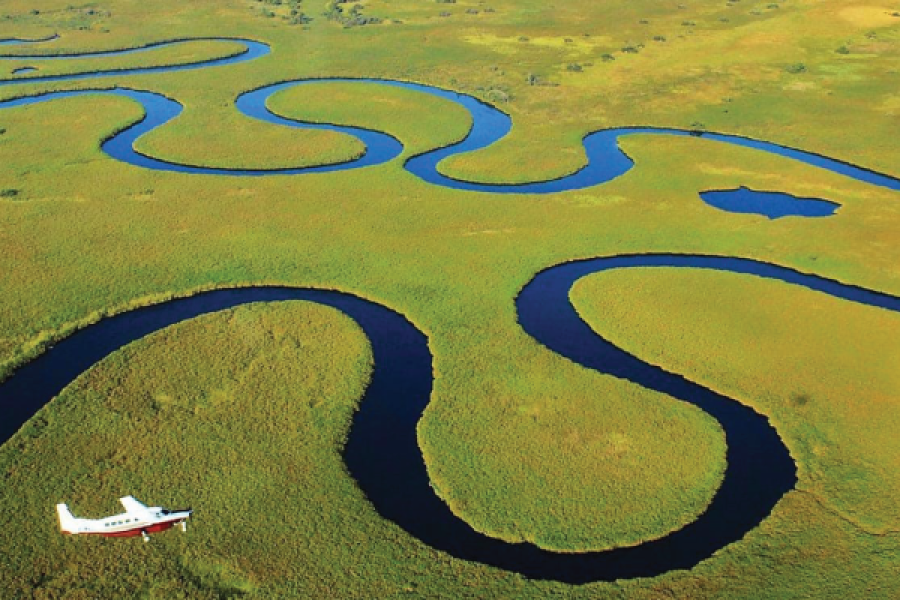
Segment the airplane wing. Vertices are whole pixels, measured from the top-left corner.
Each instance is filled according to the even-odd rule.
[[[120,498],[120,501],[128,513],[133,514],[145,515],[148,511],[148,507],[131,496],[127,496]]]

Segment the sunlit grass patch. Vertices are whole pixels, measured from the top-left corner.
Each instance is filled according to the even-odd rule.
[[[571,297],[594,328],[630,352],[740,400],[769,416],[800,466],[798,488],[812,492],[825,503],[865,529],[877,533],[900,530],[900,464],[895,432],[900,423],[900,316],[885,310],[860,306],[799,287],[734,274],[666,269],[638,269],[594,275],[576,284]]]
[[[61,47],[58,41],[36,44],[5,46],[0,50],[0,54],[28,55],[28,58],[2,59],[16,65],[27,65],[39,68],[39,72],[32,75],[38,76],[115,70],[194,63],[238,54],[245,49],[241,43],[229,40],[198,40],[171,44],[134,53],[84,58],[73,57],[53,59],[42,59],[41,55],[52,56],[56,54],[74,54],[87,53],[92,50],[75,47]],[[127,49],[114,46],[108,50]],[[164,42],[166,38],[157,41]]]
[[[464,137],[471,126],[471,117],[465,109],[454,103],[419,92],[366,82],[326,82],[302,85],[279,92],[272,96],[268,103],[270,109],[277,114],[291,118],[320,123],[351,125],[387,132],[401,140],[404,145],[404,155],[408,156],[458,141]]]
[[[638,164],[630,174],[604,186],[542,198],[461,193],[424,184],[401,171],[401,160],[372,169],[306,177],[225,178],[156,173],[115,162],[99,151],[100,139],[141,116],[130,101],[90,96],[0,114],[0,188],[20,191],[0,201],[0,361],[20,362],[74,327],[136,303],[213,286],[267,282],[334,287],[365,295],[407,314],[430,336],[437,374],[434,397],[419,432],[437,488],[458,513],[495,535],[571,550],[651,538],[693,518],[714,488],[720,435],[708,419],[670,400],[575,367],[537,346],[515,325],[514,294],[540,269],[574,258],[637,252],[698,252],[751,256],[894,292],[900,291],[897,195],[778,159],[695,139],[632,138],[622,143]],[[0,492],[27,512],[0,510],[0,588],[50,596],[438,598],[852,598],[897,598],[900,539],[892,530],[896,472],[885,440],[895,383],[885,362],[860,366],[878,385],[834,398],[847,371],[818,357],[795,359],[823,374],[821,382],[782,373],[767,383],[756,370],[741,368],[733,383],[753,389],[736,396],[752,404],[755,391],[771,392],[762,411],[776,415],[802,464],[804,490],[787,495],[760,527],[692,570],[644,580],[577,587],[530,580],[437,553],[370,513],[334,450],[356,398],[347,396],[339,414],[321,418],[302,391],[277,415],[268,455],[248,466],[232,440],[255,441],[242,402],[267,390],[231,378],[244,367],[215,355],[223,324],[166,337],[164,353],[147,340],[90,373],[66,397],[115,402],[122,412],[89,416],[97,438],[62,448],[47,440],[75,440],[79,426],[65,416],[35,419],[0,455],[15,462]],[[327,139],[250,122],[231,107],[238,93],[277,81],[316,77],[381,77],[425,83],[476,95],[513,115],[513,134],[495,147],[441,165],[449,175],[487,181],[521,181],[559,176],[582,165],[581,136],[594,128],[640,124],[727,131],[783,143],[897,174],[896,99],[900,20],[846,21],[840,11],[865,8],[866,1],[770,2],[585,2],[550,4],[539,0],[367,1],[365,13],[391,18],[391,24],[343,29],[306,0],[301,8],[315,20],[301,27],[263,16],[255,1],[108,3],[100,16],[70,18],[67,0],[9,0],[0,11],[0,37],[63,36],[46,49],[124,48],[175,37],[236,34],[270,43],[274,52],[263,60],[212,69],[2,89],[3,97],[52,88],[123,85],[162,93],[186,105],[184,116],[141,142],[163,157],[213,165],[282,166],[355,154],[348,138]],[[322,85],[284,93],[285,115],[386,128],[414,149],[445,143],[466,132],[466,116],[429,97],[362,84]],[[188,532],[157,535],[151,544],[61,538],[51,504],[61,497],[94,516],[114,511],[122,471],[157,486],[151,495],[167,504],[175,490],[199,508]],[[726,214],[701,204],[697,191],[718,185],[751,185],[831,198],[844,205],[836,218],[823,223]],[[726,320],[713,338],[749,368],[766,359],[740,345],[753,337]],[[204,380],[203,394],[163,388],[180,360]],[[623,291],[623,326],[653,318],[652,301]],[[774,358],[818,340],[798,325],[785,343],[783,330],[775,331]],[[200,424],[193,469],[182,466],[178,433]],[[222,45],[197,43],[163,56],[174,62],[213,55]],[[288,515],[268,477],[291,483],[302,512]],[[140,420],[169,426],[126,439],[124,454],[115,435]],[[686,457],[673,473],[658,473],[663,441]],[[781,304],[744,320],[794,326]],[[850,332],[825,323],[820,331],[882,342],[878,325]],[[301,360],[286,382],[266,377],[272,388],[295,390],[308,375]],[[712,328],[697,311],[673,309],[688,330]],[[311,362],[326,374],[340,361],[341,348],[312,345],[308,353],[336,355],[335,363]],[[258,505],[265,511],[232,523],[226,509]],[[167,463],[133,462],[156,448]],[[682,300],[680,293],[653,287],[655,297]],[[236,340],[220,349],[240,362]],[[807,298],[791,287],[778,301]],[[684,498],[672,498],[678,481],[687,486]],[[96,68],[85,59],[67,68]],[[287,363],[273,355],[273,373]]]
[[[364,145],[355,138],[334,132],[318,130],[300,130],[264,122],[242,115],[232,106],[217,107],[211,110],[191,104],[171,125],[149,133],[138,141],[136,147],[140,152],[172,162],[216,168],[245,169],[268,169],[291,168],[345,162],[361,156],[365,151]]]
[[[716,422],[696,408],[629,383],[603,376],[577,377],[572,366],[553,356],[541,356],[514,380],[486,387],[476,402],[486,406],[454,410],[453,405],[429,408],[429,424],[424,429],[424,451],[438,492],[454,510],[480,530],[510,541],[529,541],[542,547],[569,553],[631,545],[659,537],[692,521],[708,504],[724,473],[724,437]],[[537,388],[544,390],[537,398],[527,390]],[[554,384],[538,383],[539,379],[551,380]]]
[[[2,503],[15,511],[4,511],[3,548],[35,566],[58,565],[53,576],[37,584],[16,579],[12,572],[0,568],[0,580],[7,593],[52,592],[79,586],[64,575],[73,570],[99,594],[136,593],[144,581],[178,580],[178,587],[204,597],[230,590],[236,594],[276,585],[292,573],[299,553],[314,552],[322,512],[329,513],[335,488],[345,504],[368,510],[343,467],[340,452],[353,413],[371,370],[371,354],[361,329],[334,310],[298,301],[255,305],[206,316],[163,330],[109,357],[79,379],[4,446],[0,460],[5,478]],[[45,518],[46,508],[64,500],[80,515],[94,518],[114,512],[116,497],[131,493],[152,504],[195,507],[187,535],[172,532],[154,536],[152,543],[60,536],[54,520]],[[141,561],[122,560],[122,552],[135,553]]]

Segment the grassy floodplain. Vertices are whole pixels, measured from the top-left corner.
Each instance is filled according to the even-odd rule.
[[[159,174],[116,163],[100,152],[98,141],[142,116],[139,107],[121,99],[83,97],[0,112],[0,189],[16,191],[0,199],[0,358],[6,372],[70,330],[112,312],[205,288],[264,282],[345,289],[404,313],[428,334],[435,361],[435,394],[417,433],[436,488],[457,514],[490,535],[573,552],[655,538],[694,518],[714,489],[723,458],[720,432],[702,413],[623,382],[581,369],[535,344],[516,324],[513,298],[537,271],[566,260],[621,253],[692,252],[750,257],[900,294],[900,195],[788,161],[700,139],[632,138],[622,143],[638,167],[606,186],[545,197],[461,193],[426,185],[404,172],[399,163],[329,175],[251,179]],[[773,418],[801,468],[801,483],[759,528],[694,569],[651,579],[575,587],[526,579],[438,554],[374,515],[345,472],[337,453],[368,372],[366,341],[344,317],[306,305],[254,307],[185,324],[133,345],[89,372],[0,450],[1,587],[16,597],[213,597],[244,596],[693,598],[896,597],[900,537],[895,505],[897,467],[887,436],[900,393],[891,363],[894,320],[790,288],[731,276],[629,274],[596,319],[588,308],[610,294],[607,284],[579,287],[578,305],[603,332],[609,304],[629,309],[618,326],[651,324],[660,301],[691,331],[687,343],[652,325],[637,353],[679,369],[668,348],[702,359],[742,356],[737,369],[685,369],[709,386],[724,389]],[[3,87],[2,98],[50,90],[121,86],[158,91],[186,106],[179,120],[141,140],[141,150],[201,165],[274,167],[344,160],[360,152],[352,140],[249,122],[232,107],[238,93],[286,79],[338,76],[413,80],[477,95],[513,116],[513,133],[495,147],[447,161],[444,173],[484,181],[521,181],[571,173],[585,160],[578,141],[588,131],[607,126],[650,125],[721,130],[804,148],[896,175],[900,23],[895,6],[853,2],[582,2],[556,7],[536,0],[444,3],[370,0],[360,10],[383,23],[344,28],[310,0],[299,5],[314,21],[294,26],[280,9],[253,1],[136,3],[112,0],[97,8],[9,1],[0,10],[0,37],[62,36],[45,50],[67,52],[130,47],[180,37],[237,36],[266,41],[274,53],[258,61],[214,69]],[[383,128],[415,150],[452,143],[467,129],[467,115],[434,99],[363,84],[322,85],[273,97],[273,109],[286,116]],[[63,538],[56,533],[52,505],[61,500],[94,517],[115,510],[114,499],[125,492],[166,504],[193,503],[199,514],[188,535],[160,534],[152,544]],[[835,217],[811,221],[728,214],[700,203],[698,190],[740,185],[831,199],[843,205]],[[262,510],[231,530],[212,517],[234,505],[257,503],[294,465],[290,514]],[[682,289],[703,283],[729,306],[753,293],[773,305],[697,323],[697,297]],[[129,65],[172,64],[234,51],[225,43],[199,43],[115,60]],[[812,301],[846,325],[789,319]],[[748,354],[742,345],[762,322],[768,327],[767,350]],[[274,410],[279,398],[285,409],[244,429],[246,408]],[[60,71],[98,68],[99,59],[52,63]],[[833,341],[849,329],[860,342],[851,348]],[[243,382],[238,375],[261,363],[272,367]],[[788,358],[806,343],[817,352],[792,361]],[[3,62],[4,69],[41,64],[30,59]],[[617,342],[632,344],[628,331],[610,330]],[[801,406],[788,401],[798,393],[813,398]],[[783,370],[766,376],[770,358]],[[172,468],[192,459],[200,469]]]
[[[894,433],[898,425],[896,389],[900,386],[900,351],[895,342],[900,321],[896,314],[877,308],[851,306],[822,294],[778,282],[759,282],[733,274],[698,271],[636,269],[632,272],[605,273],[581,280],[572,291],[572,300],[596,330],[627,350],[733,397],[745,398],[757,410],[771,416],[801,467],[799,491],[811,494],[863,530],[880,536],[900,529],[898,447]],[[740,309],[741,319],[732,317]]]

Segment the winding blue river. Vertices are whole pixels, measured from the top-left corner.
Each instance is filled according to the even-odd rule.
[[[787,450],[767,419],[736,401],[638,359],[597,335],[579,318],[567,296],[574,282],[589,274],[616,269],[656,267],[700,268],[747,274],[792,283],[847,300],[900,312],[900,299],[771,264],[737,258],[683,255],[630,255],[566,263],[539,273],[521,292],[515,302],[521,327],[547,348],[595,371],[626,379],[696,405],[719,421],[727,439],[727,467],[722,483],[707,510],[692,523],[661,538],[630,547],[577,554],[548,552],[528,543],[512,544],[482,535],[452,513],[432,490],[417,441],[416,425],[428,403],[432,384],[432,363],[426,337],[403,316],[383,306],[352,295],[332,291],[278,287],[254,287],[206,292],[106,318],[69,336],[20,369],[0,385],[0,404],[5,418],[0,423],[0,441],[4,441],[75,378],[111,352],[160,329],[191,318],[252,302],[306,300],[337,308],[359,323],[372,344],[375,370],[354,419],[343,455],[349,470],[378,513],[428,545],[459,558],[517,572],[529,577],[579,584],[596,581],[655,576],[674,569],[688,569],[744,535],[759,524],[796,482],[796,468]]]
[[[672,570],[691,568],[756,527],[796,483],[796,468],[787,450],[767,419],[736,401],[638,359],[596,334],[579,318],[567,297],[573,283],[585,275],[612,269],[662,267],[713,269],[781,280],[850,301],[900,312],[900,299],[778,266],[740,258],[691,255],[632,255],[566,263],[540,272],[520,293],[515,302],[521,327],[549,349],[595,371],[626,379],[696,405],[719,421],[727,438],[727,467],[722,484],[706,511],[692,523],[668,535],[633,547],[578,554],[548,552],[530,544],[511,544],[479,534],[454,515],[433,492],[417,443],[416,424],[431,397],[432,365],[426,337],[401,315],[387,308],[352,295],[322,290],[262,287],[207,292],[110,317],[73,334],[21,368],[0,385],[0,440],[5,440],[76,377],[112,351],[164,327],[200,315],[251,302],[270,302],[300,299],[335,307],[358,322],[372,343],[375,360],[374,376],[354,417],[344,454],[348,469],[379,513],[428,545],[460,558],[520,573],[528,577],[579,584],[594,581],[653,576]],[[143,168],[199,175],[263,176],[323,172],[378,165],[403,155],[402,143],[385,133],[354,127],[311,124],[274,115],[265,105],[271,95],[294,86],[353,81],[410,89],[456,102],[471,112],[473,125],[465,140],[406,159],[405,168],[420,179],[436,185],[478,192],[507,193],[553,193],[599,185],[628,171],[634,164],[617,146],[624,135],[694,135],[774,153],[879,186],[900,190],[898,179],[802,151],[731,135],[648,128],[623,128],[598,131],[583,138],[589,163],[576,173],[556,180],[517,185],[491,185],[455,180],[438,173],[438,163],[446,157],[486,147],[508,134],[512,123],[507,115],[473,97],[424,85],[397,81],[334,79],[280,82],[240,95],[235,106],[247,116],[290,127],[331,129],[359,137],[368,149],[362,157],[340,164],[277,170],[229,170],[174,163],[134,151],[136,138],[174,119],[183,110],[178,102],[151,91],[124,89],[47,92],[0,102],[0,109],[89,94],[117,95],[142,104],[147,117],[105,141],[101,148],[113,158]],[[0,82],[7,85],[212,67],[254,59],[269,52],[267,44],[241,39],[247,49],[238,55],[176,66],[127,69],[62,76],[38,76]],[[144,51],[183,39],[128,50],[71,55],[81,57]]]
[[[402,144],[389,134],[355,127],[313,123],[281,117],[271,112],[265,104],[273,94],[294,86],[341,82],[400,87],[439,97],[459,104],[471,114],[472,125],[468,135],[461,141],[407,158],[404,165],[407,171],[431,184],[465,191],[516,194],[547,194],[587,188],[605,183],[628,172],[635,165],[619,146],[620,138],[631,135],[692,136],[759,150],[795,160],[860,181],[900,191],[900,179],[810,152],[740,136],[711,132],[665,128],[629,127],[600,130],[586,135],[583,141],[588,163],[576,172],[558,179],[511,185],[478,183],[451,178],[439,172],[438,165],[444,158],[485,148],[506,136],[511,128],[511,118],[498,109],[471,96],[423,84],[377,79],[354,79],[337,77],[276,83],[243,94],[236,99],[237,108],[247,116],[275,124],[304,129],[328,129],[357,137],[366,147],[366,152],[356,159],[331,165],[277,169],[234,169],[210,168],[168,161],[136,152],[132,146],[138,137],[168,122],[181,112],[181,104],[153,92],[124,89],[81,91],[76,93],[110,94],[128,97],[142,105],[147,117],[103,143],[103,149],[115,159],[144,168],[198,174],[243,176],[290,175],[336,171],[378,165],[392,160],[402,153]],[[171,66],[142,67],[64,75],[32,76],[0,81],[0,86],[28,83],[55,82],[121,75],[179,71],[233,64],[253,60],[270,53],[270,46],[254,40],[223,37],[165,41],[131,49],[45,56],[4,55],[0,57],[55,59],[80,58],[136,53],[175,44],[183,44],[198,40],[241,42],[246,49],[236,55]],[[51,92],[0,102],[0,109],[70,97],[76,92]],[[22,40],[3,40],[7,43],[22,43]]]
[[[264,43],[243,38],[215,37],[180,39],[157,42],[129,49],[93,51],[92,52],[31,55],[19,54],[0,54],[0,59],[66,60],[127,55],[140,53],[160,48],[206,41],[228,41],[241,43],[245,47],[236,53],[223,57],[202,60],[176,65],[165,65],[150,67],[123,68],[71,74],[21,77],[10,80],[0,80],[0,86],[29,83],[72,81],[102,77],[164,72],[173,72],[241,63],[257,59],[270,53],[270,47]],[[41,43],[55,39],[59,36],[53,36],[42,40],[24,40],[14,39],[0,40],[0,45],[13,45]]]

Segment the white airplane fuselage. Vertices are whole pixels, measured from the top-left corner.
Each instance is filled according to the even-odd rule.
[[[142,535],[146,541],[148,535],[171,528],[177,524],[182,524],[182,530],[186,529],[186,521],[192,513],[192,509],[169,510],[158,507],[147,507],[130,496],[119,499],[128,512],[100,519],[85,519],[73,517],[66,504],[57,504],[61,531],[66,534],[81,535],[99,535],[107,537],[128,537]]]

